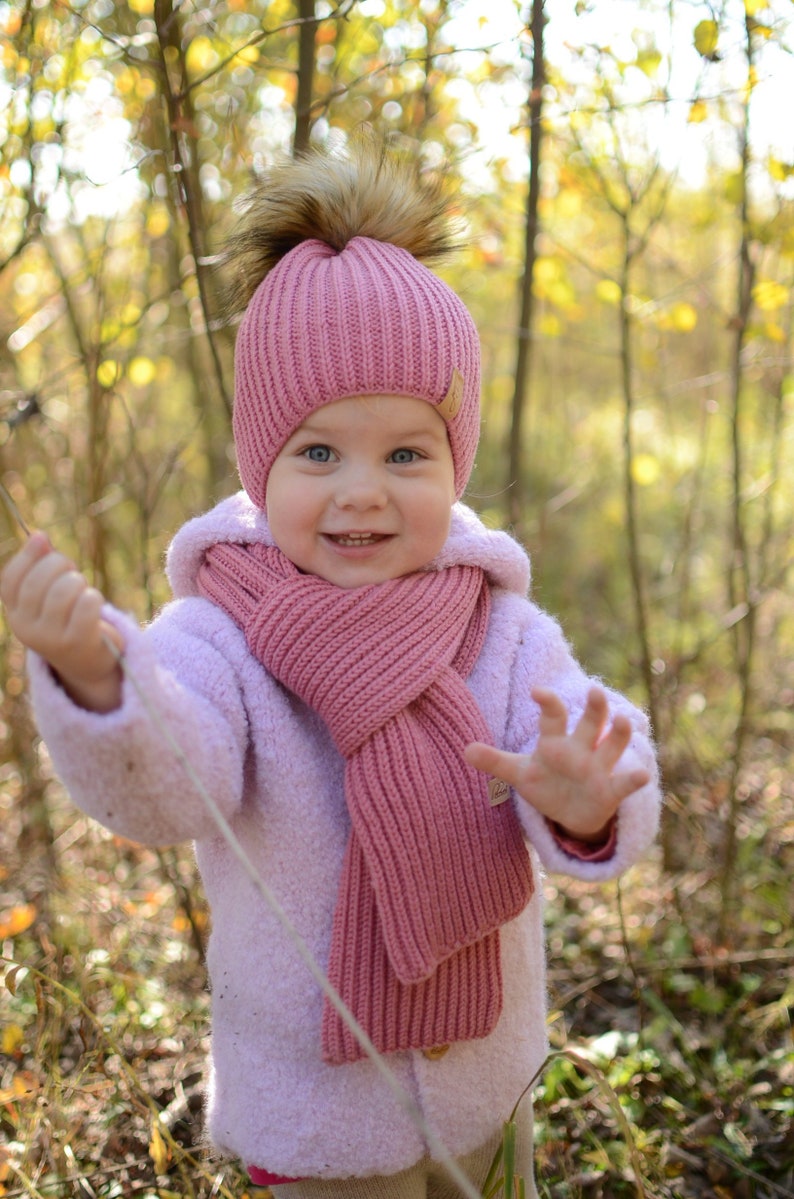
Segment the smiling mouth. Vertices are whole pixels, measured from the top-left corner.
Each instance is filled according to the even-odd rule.
[[[367,547],[388,539],[388,534],[368,533],[346,533],[342,534],[325,534],[334,544],[344,547],[354,548]]]

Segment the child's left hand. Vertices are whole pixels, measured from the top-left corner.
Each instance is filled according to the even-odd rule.
[[[568,714],[564,704],[554,692],[538,688],[530,693],[541,709],[540,733],[535,750],[531,755],[509,753],[478,742],[466,747],[465,758],[476,769],[503,779],[544,816],[558,824],[574,839],[596,843],[605,840],[612,819],[622,801],[649,781],[650,775],[643,768],[613,774],[614,768],[627,746],[631,736],[631,724],[625,716],[616,715],[607,734],[608,706],[604,692],[598,688],[591,689],[584,712],[572,733],[567,732]]]

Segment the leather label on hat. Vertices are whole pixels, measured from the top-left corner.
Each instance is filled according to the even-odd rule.
[[[459,411],[463,400],[464,380],[462,375],[458,369],[454,367],[451,381],[446,395],[436,407],[436,410],[446,422],[453,419]]]

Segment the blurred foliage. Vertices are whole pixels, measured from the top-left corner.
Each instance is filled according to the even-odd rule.
[[[793,10],[787,0],[623,3],[623,29],[594,27],[598,2],[572,5],[564,35],[553,38],[561,7],[549,4],[540,221],[533,329],[517,330],[526,196],[526,102],[532,46],[513,0],[318,0],[310,21],[288,0],[206,3],[0,0],[0,477],[29,525],[44,527],[114,601],[146,621],[167,597],[161,558],[180,523],[237,487],[229,425],[234,333],[224,315],[219,257],[237,198],[272,157],[289,152],[302,121],[315,140],[338,144],[363,123],[419,146],[429,168],[451,161],[468,230],[467,245],[443,273],[472,309],[483,343],[483,439],[468,499],[491,524],[504,523],[511,483],[505,467],[519,334],[533,339],[520,535],[533,554],[535,598],[559,617],[585,665],[653,709],[669,797],[660,856],[633,872],[620,890],[549,887],[552,985],[559,1005],[554,1046],[580,1049],[617,1095],[645,1170],[645,1194],[710,1197],[792,1195],[791,876],[794,865],[794,683],[792,679],[792,286],[794,282],[794,164],[753,117],[767,77],[790,78]],[[197,1150],[205,1008],[200,950],[206,918],[186,848],[163,856],[112,841],[68,807],[29,719],[21,649],[4,634],[0,648],[0,935],[7,972],[0,1019],[0,1123],[11,1149],[0,1149],[0,1195],[240,1195],[243,1182]],[[565,1056],[551,1060],[540,1089],[538,1159],[548,1195],[640,1194],[622,1124],[599,1081]],[[13,517],[0,508],[2,557],[18,542]],[[300,38],[312,40],[311,78],[301,80]],[[695,146],[703,167],[695,180],[682,169]],[[670,139],[681,143],[680,176]]]

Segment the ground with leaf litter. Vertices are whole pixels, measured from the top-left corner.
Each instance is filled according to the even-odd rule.
[[[536,1093],[537,1167],[540,1195],[557,1199],[638,1196],[690,1199],[777,1199],[794,1196],[794,1049],[790,1016],[794,992],[790,881],[794,872],[794,799],[783,761],[759,762],[757,788],[749,787],[739,828],[741,883],[727,919],[717,865],[721,793],[692,785],[669,797],[664,862],[661,847],[618,883],[591,888],[562,878],[547,879],[551,1053]],[[74,812],[55,782],[48,781],[35,813],[10,786],[0,825],[3,871],[0,881],[0,931],[5,979],[0,1017],[0,1196],[167,1199],[260,1196],[233,1165],[215,1161],[202,1144],[202,1071],[206,1050],[208,1004],[201,950],[208,924],[189,849],[157,853],[117,840]]]

